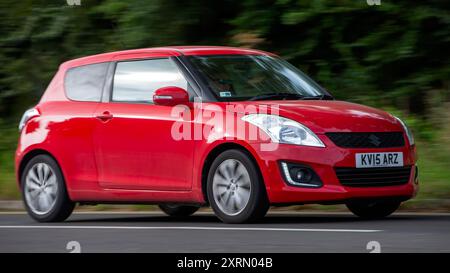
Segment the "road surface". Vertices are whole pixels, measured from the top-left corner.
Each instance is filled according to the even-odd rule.
[[[399,213],[383,220],[363,221],[347,213],[281,213],[277,212],[271,213],[260,224],[228,225],[222,223],[210,213],[198,213],[186,219],[173,219],[158,212],[138,213],[76,213],[63,223],[40,224],[34,221],[23,213],[0,212],[0,252],[68,252],[75,249],[84,252],[230,252],[357,252],[366,253],[372,250],[384,252],[450,252],[450,214],[421,214]]]

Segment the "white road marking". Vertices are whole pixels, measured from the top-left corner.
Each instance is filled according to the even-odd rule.
[[[206,227],[184,226],[115,226],[89,226],[67,225],[32,225],[28,226],[20,225],[1,225],[0,229],[103,229],[126,230],[210,230],[233,231],[269,231],[292,232],[338,232],[361,233],[367,233],[380,232],[384,230],[346,229],[316,229],[294,228],[269,228],[247,227]]]

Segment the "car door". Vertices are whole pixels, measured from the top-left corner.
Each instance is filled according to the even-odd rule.
[[[180,122],[178,118],[172,115],[173,106],[154,105],[152,100],[153,94],[160,87],[175,86],[188,89],[188,83],[173,59],[169,58],[149,59],[117,62],[111,86],[111,93],[109,102],[101,103],[96,111],[97,123],[94,134],[95,157],[98,168],[100,187],[109,188],[160,190],[191,190],[194,146],[193,140],[178,140],[172,137],[171,131],[175,122]]]
[[[58,73],[64,73],[60,78],[56,78],[50,87],[54,84],[58,87],[59,82],[63,79],[64,84],[63,87],[67,100],[62,100],[58,99],[54,100],[47,98],[45,105],[45,112],[49,113],[45,126],[45,131],[49,132],[48,141],[55,150],[54,154],[63,168],[68,189],[71,191],[71,196],[76,198],[79,191],[87,189],[96,182],[98,177],[93,150],[93,144],[91,140],[92,135],[97,122],[94,116],[95,111],[100,103],[103,90],[103,85],[110,63],[106,62],[102,62],[73,67],[64,72],[64,71]]]

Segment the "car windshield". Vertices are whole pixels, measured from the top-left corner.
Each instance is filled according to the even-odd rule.
[[[326,91],[310,78],[289,63],[279,58],[261,55],[214,55],[212,56],[189,56],[188,58],[217,98],[221,101],[262,100],[289,99],[332,99]]]

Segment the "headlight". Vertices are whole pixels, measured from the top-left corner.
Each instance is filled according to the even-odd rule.
[[[415,142],[412,132],[406,124],[399,118],[394,116],[401,124],[405,131],[410,144],[410,145],[414,145],[415,143]]]
[[[243,117],[242,116],[242,120],[246,121],[258,127],[262,130],[268,134],[273,142],[288,144],[293,144],[298,145],[320,147],[326,147],[323,143],[310,129],[303,125],[295,121],[282,117],[274,115],[262,114],[250,114]]]

